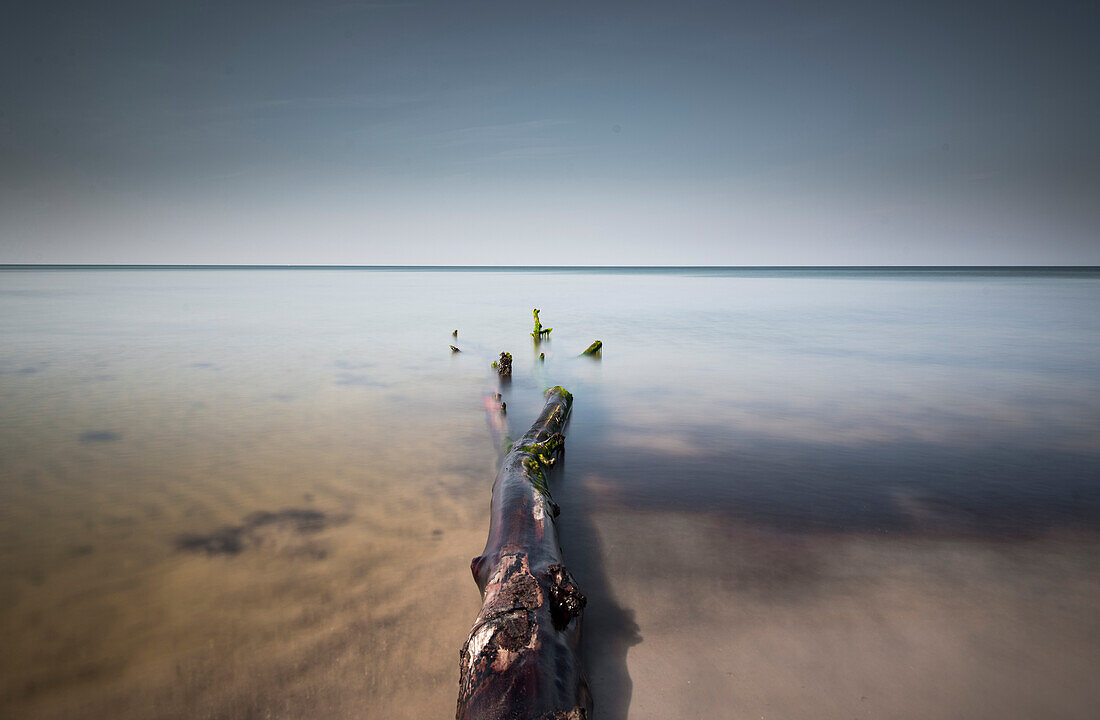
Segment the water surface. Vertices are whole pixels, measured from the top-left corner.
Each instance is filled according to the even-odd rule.
[[[488,363],[503,349],[514,354],[515,378],[503,389],[515,433],[536,415],[544,387],[562,383],[576,394],[565,467],[554,483],[566,559],[590,597],[584,644],[599,717],[1089,717],[1100,698],[1092,679],[1100,665],[1100,543],[1100,273],[1089,269],[507,269],[0,269],[0,628],[10,648],[0,663],[0,717],[449,717],[454,711],[458,651],[480,603],[467,566],[484,542],[494,455],[481,401],[498,387]],[[535,306],[553,338],[535,348],[529,335]],[[606,347],[599,361],[575,356],[597,337]]]

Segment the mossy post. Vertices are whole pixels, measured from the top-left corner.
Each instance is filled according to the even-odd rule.
[[[552,328],[543,328],[539,317],[540,309],[533,309],[534,323],[534,328],[531,334],[534,339],[536,344],[542,340],[544,336],[548,337],[552,330]]]
[[[484,602],[461,652],[457,720],[584,720],[591,714],[592,700],[578,654],[581,616],[586,601],[562,561],[554,519],[560,511],[549,493],[548,476],[564,451],[564,433],[573,398],[565,388],[553,387],[546,391],[547,402],[535,423],[507,452],[493,486],[489,534],[483,553],[470,563],[472,572]]]
[[[491,363],[491,367],[497,370],[498,374],[501,378],[510,378],[512,371],[512,354],[505,352],[501,352],[499,360]]]
[[[601,340],[596,340],[580,354],[583,356],[588,356],[595,357],[601,355],[603,344]]]

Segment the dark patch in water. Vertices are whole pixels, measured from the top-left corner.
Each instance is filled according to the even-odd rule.
[[[217,367],[212,363],[208,362],[196,362],[190,364],[189,367],[196,368],[213,368]]]
[[[282,393],[275,393],[271,395],[272,399],[282,402],[289,402],[293,400],[294,396],[290,394]]]
[[[593,482],[605,507],[713,512],[784,532],[805,533],[896,533],[933,537],[1034,537],[1055,528],[1094,527],[1100,517],[1099,457],[1096,453],[1052,448],[1016,447],[1009,444],[957,446],[928,442],[875,442],[860,446],[753,437],[744,432],[734,441],[719,431],[701,429],[691,435],[700,451],[691,455],[620,445],[592,433],[574,438],[570,453]]]
[[[38,369],[33,367],[25,367],[15,371],[14,374],[21,375],[26,375],[38,373]]]
[[[298,508],[289,508],[274,512],[261,511],[248,514],[240,525],[225,526],[207,534],[184,534],[177,537],[175,543],[177,550],[192,552],[204,552],[210,555],[236,555],[246,549],[262,544],[261,530],[270,529],[301,535],[313,534],[336,524],[342,520],[317,510]],[[297,554],[304,554],[320,560],[327,556],[325,551],[308,544],[303,551],[300,547]]]
[[[91,544],[81,544],[70,547],[69,554],[72,557],[83,557],[89,555],[93,552],[94,548]]]
[[[81,382],[89,383],[113,381],[117,379],[115,375],[104,374],[102,375],[98,375],[81,378]]]
[[[113,442],[119,440],[121,436],[117,433],[111,431],[101,430],[91,430],[83,433],[79,436],[81,442],[88,443],[98,443]]]
[[[178,550],[197,552],[203,551],[211,555],[220,554],[235,555],[241,552],[244,546],[242,536],[245,531],[241,526],[227,526],[207,535],[189,534],[180,535],[176,540],[176,546]]]

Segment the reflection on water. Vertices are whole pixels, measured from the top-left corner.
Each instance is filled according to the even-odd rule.
[[[503,390],[513,433],[536,415],[545,386],[563,383],[577,396],[564,469],[554,481],[566,558],[589,597],[584,648],[599,717],[1089,717],[1100,698],[1091,681],[1100,660],[1098,520],[1100,516],[1100,275],[1094,272],[795,272],[776,271],[464,272],[252,270],[0,271],[0,629],[10,649],[0,661],[0,717],[447,717],[454,711],[458,650],[480,603],[467,564],[483,545],[494,458],[481,400],[496,387],[488,363],[505,349],[514,355],[514,380]],[[554,332],[536,348],[529,336],[533,306]],[[597,337],[605,342],[602,360],[576,357]]]

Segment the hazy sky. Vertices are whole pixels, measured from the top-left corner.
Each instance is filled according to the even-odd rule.
[[[1100,4],[1096,2],[758,2],[262,2],[9,2],[0,17],[0,262],[483,264],[1100,264]]]

